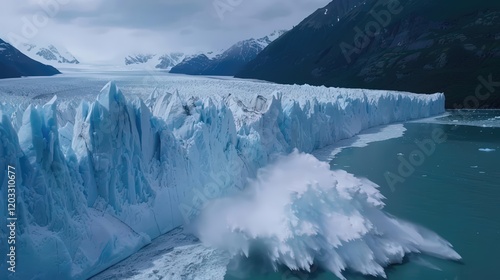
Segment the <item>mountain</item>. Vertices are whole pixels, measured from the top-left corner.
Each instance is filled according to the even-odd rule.
[[[26,76],[49,76],[61,73],[58,70],[51,66],[45,65],[30,58],[18,50],[8,43],[0,39],[0,78],[14,78]]]
[[[152,54],[133,54],[135,55],[130,55],[125,58],[125,65],[143,64],[149,62],[153,58],[156,56]]]
[[[233,76],[241,70],[246,64],[252,60],[267,46],[278,37],[285,33],[285,31],[276,31],[271,34],[262,38],[256,39],[250,39],[238,42],[226,50],[210,58],[210,54],[198,54],[186,58],[180,63],[171,69],[170,73],[175,73],[195,75],[208,75],[229,76]]]
[[[188,56],[181,62],[173,67],[170,71],[170,73],[184,74],[193,75],[204,75],[204,70],[208,68],[213,61],[205,54],[198,54],[189,56]]]
[[[79,64],[80,62],[68,51],[62,47],[57,47],[51,44],[45,46],[38,44],[26,43],[19,46],[19,47],[22,52],[31,58],[35,60],[40,61],[44,63],[52,65],[63,64]]]
[[[156,54],[138,54],[130,55],[125,58],[125,65],[129,66],[146,67],[169,70],[174,66],[181,62],[185,56],[183,53],[177,52],[172,53],[160,55]]]
[[[174,52],[176,53],[165,54],[159,57],[159,62],[157,66],[156,64],[156,68],[161,69],[167,69],[169,70],[183,60],[185,56],[185,54],[178,52]]]
[[[421,93],[445,92],[447,108],[471,108],[500,107],[500,90],[495,90],[500,79],[500,2],[490,0],[466,1],[401,0],[397,1],[335,1],[315,12],[264,50],[238,73],[235,77],[259,79],[282,83],[292,83],[357,88],[400,90]]]

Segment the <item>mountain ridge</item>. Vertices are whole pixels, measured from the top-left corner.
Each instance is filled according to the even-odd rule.
[[[128,55],[124,60],[125,66],[141,66],[164,70],[169,70],[183,60],[186,54],[179,52],[170,52],[172,53],[161,54],[141,53]]]
[[[19,50],[29,57],[33,59],[50,65],[71,64],[76,65],[81,63],[75,56],[65,49],[59,46],[57,47],[52,44],[45,45],[32,43],[24,43],[19,46]]]
[[[294,28],[265,49],[239,72],[235,77],[266,80],[280,83],[322,85],[333,87],[338,87],[395,90],[423,93],[445,92],[447,99],[446,108],[500,108],[500,96],[498,91],[483,92],[479,95],[474,91],[482,85],[481,81],[500,71],[500,3],[483,0],[467,3],[457,3],[447,0],[436,2],[429,0],[391,0],[385,1],[367,0],[355,2],[334,1],[310,15]],[[333,8],[343,2],[345,13],[337,18],[329,15]],[[371,35],[366,28],[372,28],[375,32]],[[380,27],[376,31],[375,23]],[[500,76],[492,79],[500,80]]]
[[[30,58],[14,47],[10,44],[0,39],[0,79],[7,78],[17,78],[27,76],[50,76],[55,75],[60,73],[57,69],[51,66],[43,64]]]
[[[178,74],[201,75],[230,76],[234,75],[253,59],[266,47],[287,31],[279,30],[272,33],[266,36],[256,39],[253,38],[237,42],[227,49],[217,54],[208,55],[203,53],[186,57],[182,62],[172,68],[170,72]]]

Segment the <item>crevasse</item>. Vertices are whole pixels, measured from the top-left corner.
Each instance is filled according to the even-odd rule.
[[[54,99],[43,106],[25,108],[3,105],[0,126],[0,170],[6,170],[7,165],[15,166],[17,171],[18,219],[17,253],[19,258],[15,275],[6,275],[6,255],[1,255],[0,279],[86,279],[132,254],[155,238],[197,217],[202,206],[209,200],[238,192],[245,187],[248,178],[256,177],[257,170],[266,165],[278,154],[288,154],[296,149],[302,152],[310,152],[355,135],[364,129],[380,125],[436,115],[444,112],[444,98],[443,94],[419,95],[397,92],[331,89],[294,85],[294,93],[280,92],[257,96],[251,100],[240,99],[236,96],[186,97],[178,93],[153,94],[145,100],[128,100],[114,83],[108,83],[94,102],[81,102],[76,110]],[[6,217],[7,180],[1,175],[1,192],[0,217]],[[1,227],[1,240],[7,240],[6,227]],[[6,242],[1,242],[0,251],[6,252]]]

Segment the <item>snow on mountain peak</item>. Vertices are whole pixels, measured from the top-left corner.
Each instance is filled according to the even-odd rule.
[[[249,41],[255,41],[257,42],[264,48],[271,43],[288,31],[286,30],[277,30],[263,37],[256,39],[253,38],[251,39],[239,42],[239,43]]]
[[[22,53],[21,51],[14,47],[10,44],[0,39],[0,78],[13,78],[27,76],[48,76],[53,75],[60,74],[60,72],[52,66],[46,65],[35,60]]]
[[[288,31],[289,30],[275,30],[277,31],[273,31],[270,35],[267,36],[271,42],[277,39]]]
[[[236,74],[245,65],[252,60],[265,48],[277,38],[286,32],[282,30],[280,31],[275,31],[268,35],[257,39],[253,38],[240,41],[234,44],[226,50],[198,54],[186,57],[183,61],[171,69],[171,73],[175,73],[195,75],[209,75],[232,76]]]
[[[42,63],[54,65],[55,64],[79,64],[80,62],[68,51],[64,48],[59,46],[57,48],[54,44],[43,45],[39,45],[31,43],[25,43],[20,45],[20,50],[26,55],[35,60],[42,62]]]
[[[155,69],[161,69],[170,70],[174,66],[180,62],[185,58],[184,54],[180,52],[171,52],[173,53],[162,54],[164,55],[154,54],[147,54],[149,53],[143,54],[139,53],[130,55],[125,58],[125,65],[131,67],[136,67],[144,69],[144,68]]]
[[[225,50],[224,49],[220,49],[218,50],[214,51],[202,52],[198,53],[200,54],[204,54],[204,55],[208,57],[206,58],[213,59],[214,59],[221,55]]]
[[[155,54],[134,54],[127,56],[125,59],[125,63],[126,65],[137,64],[141,64],[146,63],[156,56]]]

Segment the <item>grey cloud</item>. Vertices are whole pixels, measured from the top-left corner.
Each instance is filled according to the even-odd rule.
[[[51,24],[40,33],[49,36],[48,40],[59,39],[61,43],[82,51],[83,56],[99,55],[105,57],[107,53],[116,55],[116,44],[124,43],[120,50],[126,52],[130,50],[137,51],[142,48],[173,49],[194,49],[203,50],[224,48],[240,40],[265,35],[276,29],[287,29],[298,23],[315,10],[327,4],[331,0],[243,0],[224,14],[223,21],[218,15],[213,1],[220,1],[224,3],[236,3],[232,0],[67,0],[68,4],[60,7],[60,11],[51,20]],[[19,32],[22,16],[29,17],[42,10],[36,0],[5,1],[0,12],[0,35],[12,31]],[[60,1],[58,0],[41,0],[45,1]],[[135,41],[138,46],[133,46]]]
[[[173,0],[153,0],[147,1],[125,0],[108,0],[106,1],[101,1],[98,7],[89,11],[79,11],[73,8],[70,4],[62,8],[62,9],[53,20],[65,24],[69,24],[77,22],[87,26],[103,26],[125,28],[163,29],[176,24],[190,17],[192,17],[206,9],[205,5],[196,5],[196,0],[181,1]]]
[[[265,9],[261,11],[259,11],[253,14],[253,17],[257,19],[265,21],[266,20],[274,18],[283,18],[291,15],[294,12],[289,8],[291,7],[281,5],[276,3],[271,5]]]

